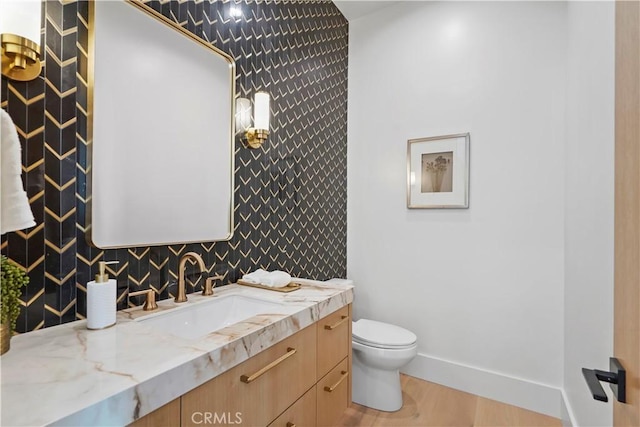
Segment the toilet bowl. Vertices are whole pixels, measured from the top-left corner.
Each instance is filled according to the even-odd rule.
[[[374,409],[391,412],[399,410],[403,404],[399,373],[399,369],[411,361],[417,355],[417,338],[415,334],[403,328],[393,325],[367,319],[360,319],[352,324],[353,373],[352,384],[352,398],[354,402]]]

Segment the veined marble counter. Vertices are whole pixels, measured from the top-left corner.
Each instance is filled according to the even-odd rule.
[[[323,282],[295,279],[304,286],[292,293],[281,293],[232,284],[215,289],[215,296],[205,297],[198,294],[188,294],[189,302],[176,305],[172,299],[158,302],[159,308],[164,309],[202,303],[223,295],[240,294],[281,302],[291,307],[292,315],[259,315],[194,340],[182,339],[162,332],[134,319],[144,313],[140,307],[118,312],[116,325],[107,329],[94,331],[86,329],[86,321],[77,321],[12,337],[11,350],[0,358],[1,376],[1,426],[121,426],[126,425],[173,400],[327,315],[353,301],[353,285],[336,282]]]

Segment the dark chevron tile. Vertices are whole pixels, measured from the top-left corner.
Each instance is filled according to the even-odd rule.
[[[85,285],[97,273],[97,261],[117,259],[122,263],[113,269],[118,284],[119,310],[128,306],[127,289],[155,286],[160,292],[160,300],[174,295],[179,257],[190,249],[202,254],[210,274],[224,274],[224,280],[218,286],[237,280],[243,273],[260,267],[285,269],[294,275],[323,279],[346,274],[346,111],[348,24],[331,2],[318,0],[305,2],[228,2],[146,2],[154,8],[236,58],[236,93],[250,99],[256,90],[267,89],[272,95],[272,132],[265,146],[258,150],[246,150],[239,141],[236,146],[234,236],[227,242],[152,247],[101,251],[85,242],[85,215],[88,126],[87,66],[88,22],[87,3],[48,1],[45,42],[48,52],[44,78],[25,83],[2,82],[2,103],[21,127],[31,133],[44,125],[44,131],[29,138],[22,161],[34,167],[24,177],[36,219],[43,227],[30,234],[11,233],[2,237],[3,253],[13,254],[31,267],[31,283],[26,293],[33,302],[20,313],[20,332],[82,318],[86,313]],[[188,287],[198,291],[203,280],[192,265],[187,266]],[[228,8],[234,4],[242,9],[242,18],[231,19]],[[26,105],[24,101],[45,93],[45,98]],[[53,183],[44,181],[44,172]]]

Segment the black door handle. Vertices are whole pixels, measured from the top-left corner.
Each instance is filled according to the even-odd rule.
[[[603,371],[595,369],[590,369],[582,368],[582,372],[585,379],[594,399],[599,401],[608,402],[608,398],[600,382],[601,381],[608,382],[614,394],[619,402],[626,403],[626,372],[620,363],[617,358],[610,358],[610,371]]]

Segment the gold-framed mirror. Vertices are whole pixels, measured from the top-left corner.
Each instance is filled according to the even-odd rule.
[[[137,0],[89,1],[88,118],[89,152],[87,228],[88,242],[100,248],[114,248],[228,240],[233,232],[235,63],[232,58]]]

